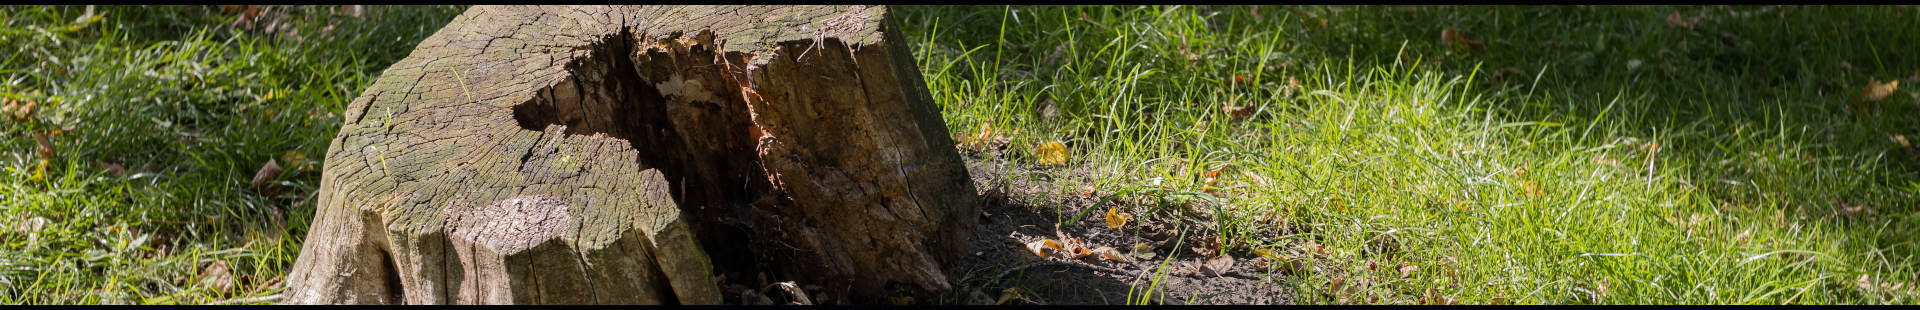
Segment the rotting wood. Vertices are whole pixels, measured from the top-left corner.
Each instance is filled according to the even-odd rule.
[[[477,6],[463,13],[390,68],[346,108],[344,125],[328,151],[315,220],[289,277],[284,302],[305,304],[592,303],[720,303],[714,273],[766,274],[824,288],[815,299],[873,301],[900,285],[926,293],[948,290],[947,270],[961,254],[977,219],[979,199],[887,8],[874,6],[565,6],[511,7]]]

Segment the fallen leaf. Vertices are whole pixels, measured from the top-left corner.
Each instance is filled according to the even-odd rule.
[[[1678,11],[1672,11],[1666,18],[1666,23],[1672,26],[1684,29],[1691,30],[1694,28],[1694,22],[1686,21]]]
[[[1052,253],[1060,250],[1061,246],[1059,243],[1049,239],[1043,239],[1027,243],[1026,242],[1026,247],[1029,251],[1037,256],[1044,258],[1049,257]]]
[[[46,171],[49,161],[45,159],[39,160],[37,165],[29,179],[32,182],[40,182],[45,180]]]
[[[1229,115],[1230,118],[1237,120],[1249,117],[1254,111],[1254,105],[1250,103],[1239,105],[1226,105],[1221,108],[1223,112]]]
[[[1221,255],[1207,261],[1203,266],[1205,270],[1215,276],[1223,275],[1230,271],[1235,264],[1235,260],[1229,255]]]
[[[1142,260],[1148,260],[1154,258],[1157,254],[1153,246],[1147,243],[1137,243],[1133,248],[1130,254],[1134,258]]]
[[[35,132],[33,136],[37,142],[39,147],[36,153],[43,158],[53,158],[56,154],[54,146],[47,138],[48,134]]]
[[[286,162],[288,166],[286,170],[291,171],[299,171],[308,167],[308,160],[304,153],[293,151],[288,151],[282,155],[281,159]]]
[[[1069,259],[1079,259],[1093,254],[1093,251],[1084,247],[1077,240],[1070,245],[1069,245],[1065,252],[1069,254]]]
[[[1236,74],[1232,76],[1232,84],[1242,84],[1246,83],[1248,79],[1245,74]]]
[[[1328,291],[1333,293],[1337,296],[1344,298],[1346,294],[1345,289],[1345,282],[1343,278],[1333,278],[1329,283],[1328,287]]]
[[[960,142],[964,148],[973,149],[980,149],[986,147],[990,143],[994,141],[996,132],[992,126],[991,120],[982,123],[981,127],[977,133],[973,135],[966,135],[961,137]]]
[[[199,276],[200,284],[211,288],[218,292],[227,292],[233,287],[233,278],[225,261],[215,261],[202,270]]]
[[[1899,80],[1888,81],[1883,83],[1877,80],[1871,80],[1867,87],[1863,92],[1866,101],[1873,102],[1881,100],[1895,91],[1899,84]]]
[[[1407,278],[1411,277],[1413,273],[1418,271],[1420,268],[1415,265],[1407,265],[1399,268],[1398,269],[1401,278]]]
[[[1278,256],[1268,249],[1260,248],[1251,251],[1259,257],[1269,260],[1274,261],[1282,260]]]
[[[257,172],[255,176],[252,178],[251,183],[255,188],[259,188],[279,176],[283,169],[274,159],[269,159]]]
[[[1130,262],[1127,256],[1122,254],[1114,248],[1104,246],[1090,251],[1098,255],[1099,258],[1117,262]]]
[[[22,105],[14,106],[10,105],[11,114],[9,115],[14,121],[21,122],[27,122],[31,120],[36,107],[35,103],[28,102]]]
[[[1327,23],[1325,19],[1319,17],[1315,14],[1296,7],[1290,7],[1289,9],[1294,13],[1303,17],[1302,21],[1310,20],[1317,21],[1320,27],[1313,30],[1319,31],[1323,30],[1327,27]]]
[[[1122,214],[1119,212],[1119,208],[1109,208],[1106,211],[1106,227],[1110,227],[1110,229],[1118,229],[1123,225],[1127,225],[1127,221],[1129,218],[1133,218],[1133,214]]]
[[[1255,184],[1259,185],[1264,186],[1269,184],[1269,179],[1254,172],[1250,170],[1242,170],[1242,174],[1250,180]]]
[[[1218,255],[1212,247],[1197,247],[1189,248],[1196,253],[1204,257],[1214,257]]]
[[[13,230],[14,233],[23,235],[35,233],[43,229],[52,222],[48,219],[43,217],[33,217],[15,226]]]
[[[1464,31],[1451,27],[1442,29],[1442,41],[1448,43],[1455,44],[1459,44],[1467,46],[1474,51],[1479,51],[1483,49],[1482,43],[1476,40],[1471,39]]]
[[[1042,165],[1059,165],[1067,162],[1068,153],[1064,144],[1058,141],[1049,141],[1039,146],[1036,151],[1039,159],[1038,163]]]
[[[995,302],[996,305],[1005,305],[1016,299],[1024,299],[1023,292],[1016,287],[1010,287],[1002,290],[1000,297]]]

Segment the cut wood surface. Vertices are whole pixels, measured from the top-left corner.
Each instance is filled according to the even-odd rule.
[[[564,6],[508,7],[476,6],[463,13],[394,65],[346,107],[344,124],[327,153],[315,220],[289,277],[284,302],[305,304],[586,303],[720,303],[720,281],[759,284],[748,279],[796,281],[823,303],[870,302],[893,292],[893,283],[925,293],[950,289],[946,273],[963,253],[978,216],[979,198],[888,10],[871,6]]]

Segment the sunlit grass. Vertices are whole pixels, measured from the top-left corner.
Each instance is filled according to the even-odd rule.
[[[30,120],[0,120],[0,228],[0,304],[86,303],[201,303],[278,293],[284,269],[292,263],[313,211],[312,196],[322,153],[339,125],[339,110],[385,67],[446,21],[458,8],[388,7],[373,9],[361,18],[334,14],[331,7],[300,7],[273,14],[291,26],[267,33],[264,22],[250,31],[229,25],[238,16],[211,7],[71,7],[9,6],[0,9],[7,24],[1,25],[0,96],[11,102],[36,104]],[[263,191],[249,184],[252,175],[271,158],[288,169]],[[34,134],[62,131],[47,137],[57,151],[50,157],[40,156]]]
[[[1050,140],[1066,141],[1077,158],[1050,178],[1059,186],[1123,194],[1138,214],[1211,218],[1203,230],[1226,236],[1230,255],[1252,257],[1251,249],[1267,249],[1320,267],[1292,279],[1301,303],[1821,303],[1913,303],[1916,191],[1913,157],[1888,137],[1920,134],[1912,90],[1903,90],[1862,112],[1843,108],[1869,80],[1903,79],[1920,70],[1907,47],[1920,42],[1912,8],[1662,7],[1602,8],[1297,7],[1215,7],[925,7],[904,11],[930,86],[956,134],[979,135],[983,126],[1008,137],[1006,159],[1031,163],[1034,146]],[[1485,49],[1442,41],[1440,32],[1450,27],[1462,30]],[[1664,22],[1676,9],[1694,29]],[[1065,173],[1078,166],[1104,172],[1090,176]],[[1197,200],[1212,201],[1210,209],[1180,208]],[[1310,244],[1325,245],[1331,254],[1320,258]],[[1227,107],[1252,110],[1243,118],[1232,116]]]

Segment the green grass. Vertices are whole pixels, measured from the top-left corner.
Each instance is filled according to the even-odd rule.
[[[1184,216],[1211,219],[1195,231],[1221,236],[1213,246],[1243,259],[1259,248],[1315,267],[1283,278],[1303,303],[1466,303],[1792,303],[1913,304],[1920,271],[1920,151],[1892,139],[1920,140],[1920,7],[1220,7],[902,7],[901,22],[952,132],[972,136],[987,124],[1008,141],[1004,153],[970,146],[969,154],[1032,164],[1034,145],[1059,139],[1072,154],[1068,165],[1044,168],[1058,187],[1117,195],[1128,211],[1154,221]],[[299,32],[236,29],[233,15],[208,7],[100,7],[91,20],[85,7],[0,6],[0,97],[40,108],[31,121],[0,122],[0,303],[202,303],[275,294],[311,218],[318,160],[338,127],[340,106],[461,9],[454,7],[378,7],[359,18],[332,14],[328,7],[297,7],[279,14]],[[1870,80],[1902,80],[1905,86],[1883,100],[1850,106]],[[269,191],[248,182],[268,158],[289,167]],[[1440,32],[1451,26],[1483,44],[1480,50],[1443,42]],[[231,268],[232,286],[220,291],[204,271],[217,262]],[[56,156],[42,157],[32,133],[55,130]],[[1691,30],[1667,24],[1673,10],[1694,23]],[[1861,277],[1902,287],[1896,290],[1860,287]],[[1232,117],[1222,108],[1245,105],[1250,116]],[[1202,174],[1226,166],[1210,187]]]
[[[1293,279],[1303,303],[1630,303],[1915,303],[1916,232],[1920,232],[1915,157],[1889,139],[1920,134],[1915,92],[1904,88],[1883,100],[1848,109],[1870,79],[1917,81],[1920,10],[1910,7],[1302,7],[1312,18],[1282,7],[1029,7],[917,7],[902,11],[931,88],[954,132],[975,136],[985,124],[1009,140],[1004,158],[1031,163],[1035,144],[1063,140],[1077,159],[1055,170],[1057,186],[1126,194],[1132,212],[1159,217],[1200,216],[1214,219],[1203,229],[1223,236],[1230,254],[1247,258],[1256,247],[1322,266]],[[1442,41],[1441,29],[1458,28],[1485,46],[1481,50]],[[1877,283],[1903,283],[1899,290],[1863,289],[1857,283],[1863,275]],[[1685,22],[1700,15],[1692,30],[1667,24],[1666,16],[1677,9]],[[1212,196],[1201,173],[1226,166]],[[1227,115],[1223,107],[1246,105],[1254,111],[1244,120]],[[1310,256],[1308,241],[1329,247],[1327,257]],[[1092,177],[1064,173],[1077,167],[1101,171]],[[1401,266],[1419,268],[1402,279]],[[1351,290],[1330,289],[1336,280]]]
[[[249,31],[230,25],[239,15],[223,13],[214,7],[78,7],[0,6],[0,78],[0,95],[10,101],[35,103],[38,109],[30,122],[0,120],[0,155],[0,239],[0,304],[85,303],[200,303],[278,293],[277,283],[295,256],[313,211],[312,192],[318,182],[318,162],[340,123],[339,111],[386,67],[460,10],[442,7],[375,7],[359,18],[333,14],[329,7],[302,7],[264,15],[286,21],[296,29],[267,32],[265,20]],[[249,181],[269,158],[288,168],[269,191],[254,190]],[[32,133],[65,128],[50,139],[58,152],[51,158],[39,157]],[[208,270],[216,261],[229,269],[227,282]]]

